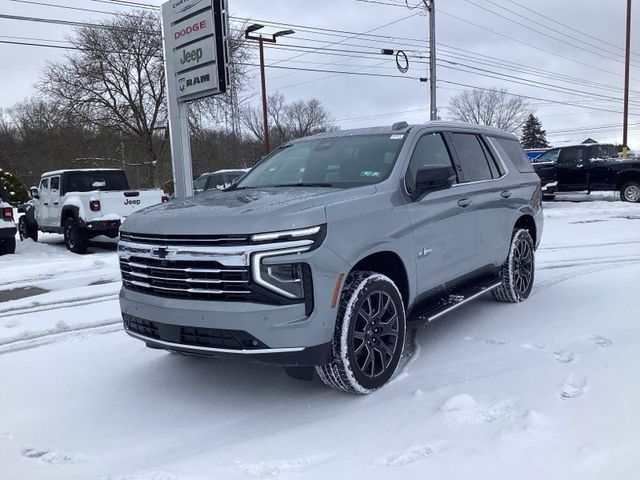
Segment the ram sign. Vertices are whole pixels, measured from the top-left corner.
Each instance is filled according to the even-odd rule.
[[[228,24],[226,0],[170,0],[162,6],[166,69],[169,95],[175,95],[180,103],[226,92],[228,83],[228,49],[227,40]]]

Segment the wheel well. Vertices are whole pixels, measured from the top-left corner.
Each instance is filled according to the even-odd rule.
[[[616,187],[616,190],[620,190],[625,183],[629,181],[636,181],[640,182],[640,172],[627,172],[622,174],[618,180]]]
[[[370,271],[382,274],[388,277],[395,283],[401,294],[406,309],[408,305],[409,289],[407,272],[401,259],[395,252],[385,251],[372,254],[362,259],[353,267],[352,271]]]
[[[535,221],[531,215],[523,215],[515,222],[514,228],[519,228],[528,230],[535,244],[536,244],[537,240],[537,230],[536,226]]]
[[[67,209],[63,209],[61,217],[61,226],[64,226],[65,223],[68,218],[75,218],[77,215],[74,209],[72,208],[65,208]]]

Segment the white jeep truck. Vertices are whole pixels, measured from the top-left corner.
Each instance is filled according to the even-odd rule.
[[[13,207],[8,202],[8,195],[4,187],[1,178],[0,181],[0,255],[7,254],[11,254],[15,253],[16,242],[15,238],[16,232],[16,227],[14,220]]]
[[[132,213],[138,210],[169,200],[160,189],[148,190],[131,190],[125,172],[120,169],[76,169],[49,172],[42,175],[39,186],[31,188],[32,202],[27,206],[24,216],[19,219],[20,238],[30,238],[37,242],[38,232],[63,233],[67,248],[74,253],[85,253],[91,238],[102,235],[112,238],[117,238],[122,220]]]

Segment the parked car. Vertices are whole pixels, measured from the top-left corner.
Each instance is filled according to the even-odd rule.
[[[14,220],[13,207],[8,202],[9,195],[4,186],[2,181],[0,181],[0,255],[7,254],[11,254],[15,253],[16,244],[16,240],[15,236],[17,231]]]
[[[49,172],[42,175],[39,186],[31,189],[33,201],[24,206],[25,214],[20,219],[19,227],[21,238],[30,238],[37,242],[38,232],[63,233],[67,248],[74,253],[85,253],[90,239],[101,234],[113,238],[117,237],[122,220],[135,211],[163,202],[168,199],[160,189],[146,190],[131,190],[125,172],[119,169],[76,169]]]
[[[581,144],[550,149],[533,160],[534,167],[541,179],[544,199],[552,200],[557,192],[594,191],[619,191],[622,200],[632,202],[640,202],[640,160],[633,158],[625,159],[618,158],[618,149],[612,144]]]
[[[534,253],[542,234],[543,223],[540,181],[514,135],[492,128],[444,122],[410,126],[403,122],[388,127],[332,132],[288,142],[266,157],[235,185],[222,192],[211,192],[128,216],[124,223],[118,248],[123,284],[120,299],[125,331],[150,347],[189,354],[242,356],[283,365],[291,376],[310,379],[315,371],[327,386],[353,393],[367,394],[387,383],[398,366],[408,329],[432,321],[489,291],[500,302],[519,302],[529,297],[534,279]]]
[[[524,149],[525,152],[528,158],[531,160],[535,159],[537,157],[548,150],[548,148],[536,148],[534,149]]]
[[[217,189],[218,190],[228,188],[235,181],[247,172],[250,169],[225,169],[210,173],[205,173],[198,177],[194,182],[194,195],[204,191]]]

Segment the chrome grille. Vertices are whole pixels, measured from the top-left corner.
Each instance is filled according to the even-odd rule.
[[[250,294],[249,281],[249,273],[247,267],[228,267],[214,261],[194,261],[155,259],[133,256],[128,258],[120,258],[120,266],[124,285],[128,288],[144,292],[173,296],[182,296],[194,298],[212,298],[229,299],[234,296]]]
[[[250,235],[161,235],[120,232],[120,240],[127,242],[133,242],[139,244],[145,244],[159,246],[232,246],[247,245],[250,241]]]

